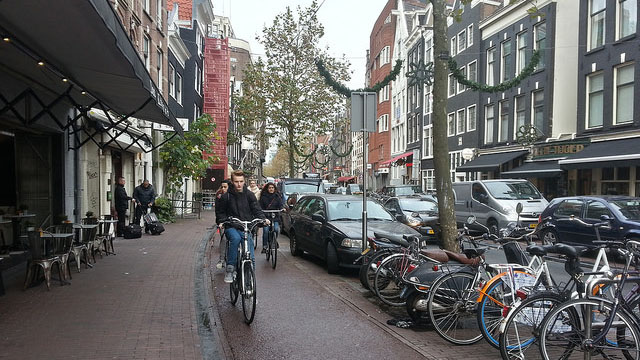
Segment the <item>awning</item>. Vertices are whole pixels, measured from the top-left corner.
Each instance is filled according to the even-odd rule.
[[[119,114],[173,126],[179,134],[182,130],[151,78],[113,8],[108,0],[51,1],[47,0],[1,0],[0,5],[0,34],[3,39],[0,43],[0,73],[4,72],[28,86],[28,89],[0,89],[10,93],[0,97],[0,114],[8,111],[28,125],[30,119],[14,109],[14,105],[22,101],[28,102],[21,94],[26,91],[33,95],[45,111],[64,102],[69,103],[78,109],[98,102]],[[53,118],[60,125],[61,120]]]
[[[583,150],[565,159],[559,161],[561,168],[566,170],[575,169],[601,168],[606,167],[627,166],[640,165],[640,138],[629,138],[625,139],[613,140],[597,142],[593,142]]]
[[[410,151],[403,154],[397,156],[391,159],[380,163],[380,165],[389,164],[390,164],[398,160],[409,156],[413,154],[413,151]]]
[[[551,161],[538,161],[526,162],[521,166],[505,172],[500,173],[502,178],[545,178],[559,176],[562,172],[562,170],[556,159]]]
[[[456,168],[456,171],[473,172],[485,172],[498,170],[501,165],[519,157],[528,154],[529,150],[518,150],[520,151],[515,151],[480,155],[479,157],[468,162]]]
[[[354,177],[356,176],[341,176],[343,177],[338,177],[337,181],[340,182],[345,182],[349,181],[356,178]]]

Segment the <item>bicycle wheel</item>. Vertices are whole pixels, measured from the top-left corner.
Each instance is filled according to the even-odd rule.
[[[255,315],[256,301],[256,283],[255,274],[251,262],[245,262],[243,268],[243,274],[242,279],[244,282],[244,291],[242,295],[242,302],[244,318],[246,323],[250,325],[253,320]]]
[[[266,260],[269,261],[271,256],[271,232],[269,232],[268,238],[268,242],[266,251],[265,252]],[[264,247],[264,244],[263,245]]]
[[[237,301],[239,292],[239,284],[238,280],[239,276],[237,275],[236,275],[232,282],[228,285],[230,285],[229,290],[230,288],[230,300],[232,305],[235,305]]]
[[[476,343],[482,339],[482,334],[480,331],[476,317],[476,301],[479,293],[476,285],[474,281],[475,276],[467,272],[455,272],[457,273],[445,274],[435,281],[431,289],[428,305],[428,309],[429,317],[437,333],[444,339],[452,343],[459,345],[467,345]]]
[[[550,311],[544,319],[539,331],[540,337],[540,351],[543,359],[583,359],[587,358],[602,359],[640,359],[640,336],[635,319],[620,308],[616,313],[612,313],[612,302],[600,299],[576,299],[558,305]],[[592,341],[597,335],[602,333],[606,334],[603,340],[596,343]],[[605,329],[605,323],[613,315],[613,322],[609,329]],[[591,323],[591,329],[587,329],[585,322],[589,318]],[[592,336],[586,336],[589,330]]]
[[[375,278],[375,274],[378,267],[382,260],[392,253],[388,251],[379,251],[368,257],[363,258],[363,263],[360,268],[359,275],[360,281],[363,286],[364,287],[369,290],[374,290],[373,283]]]
[[[515,307],[511,311],[508,315],[501,334],[499,338],[499,348],[503,359],[540,359],[540,355],[538,335],[539,328],[545,316],[550,312],[552,308],[565,301],[567,299],[556,292],[541,292],[530,296]]]
[[[403,306],[406,304],[406,300],[401,298],[401,294],[404,284],[402,277],[404,270],[408,265],[407,262],[409,259],[407,255],[403,254],[394,254],[384,259],[377,268],[374,279],[373,290],[381,301],[390,306]]]
[[[278,247],[277,237],[277,233],[276,232],[272,232],[270,237],[269,246],[269,250],[271,253],[271,263],[272,269],[275,269],[277,265]]]
[[[499,348],[499,327],[502,320],[503,309],[512,305],[515,296],[514,291],[524,286],[535,284],[536,278],[534,275],[521,271],[514,271],[513,274],[516,289],[511,289],[509,277],[505,274],[496,280],[489,288],[484,295],[481,302],[478,304],[477,319],[480,329],[486,341],[495,348]]]

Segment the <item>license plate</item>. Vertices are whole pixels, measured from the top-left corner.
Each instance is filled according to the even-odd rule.
[[[371,249],[372,248],[368,248],[364,250],[361,254],[362,255],[366,255]]]
[[[537,224],[535,223],[531,224],[530,223],[529,228],[536,228],[537,226]]]

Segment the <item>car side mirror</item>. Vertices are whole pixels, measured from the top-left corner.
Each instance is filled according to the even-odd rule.
[[[402,222],[404,219],[404,214],[394,214],[397,221]]]
[[[319,213],[313,213],[311,217],[313,221],[315,221],[323,223],[325,222],[325,216]]]
[[[387,210],[388,211],[393,215],[395,216],[397,214],[397,210],[393,208],[386,208]]]
[[[516,212],[519,216],[521,214],[523,210],[523,206],[522,203],[519,202],[516,206]]]
[[[610,221],[613,219],[608,215],[604,214],[600,216],[600,220],[604,222],[605,221]]]
[[[476,217],[473,215],[472,215],[468,217],[466,221],[467,224],[470,225],[474,224],[476,221]]]

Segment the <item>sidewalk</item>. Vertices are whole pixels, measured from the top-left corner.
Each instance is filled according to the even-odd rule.
[[[202,254],[210,234],[208,228],[213,222],[214,212],[203,212],[202,219],[184,220],[165,226],[166,231],[160,236],[143,235],[142,239],[126,240],[119,238],[114,242],[116,256],[98,257],[94,268],[85,269],[83,264],[81,274],[72,269],[71,285],[61,287],[59,281],[52,280],[51,291],[47,291],[44,283],[23,291],[24,266],[17,266],[4,274],[7,293],[0,298],[0,359],[68,359],[72,358],[93,359],[202,359],[204,352],[211,356],[210,342],[203,341],[208,350],[203,350],[197,322],[203,321],[195,303],[202,303],[202,276],[196,272],[196,267],[202,268]]]

